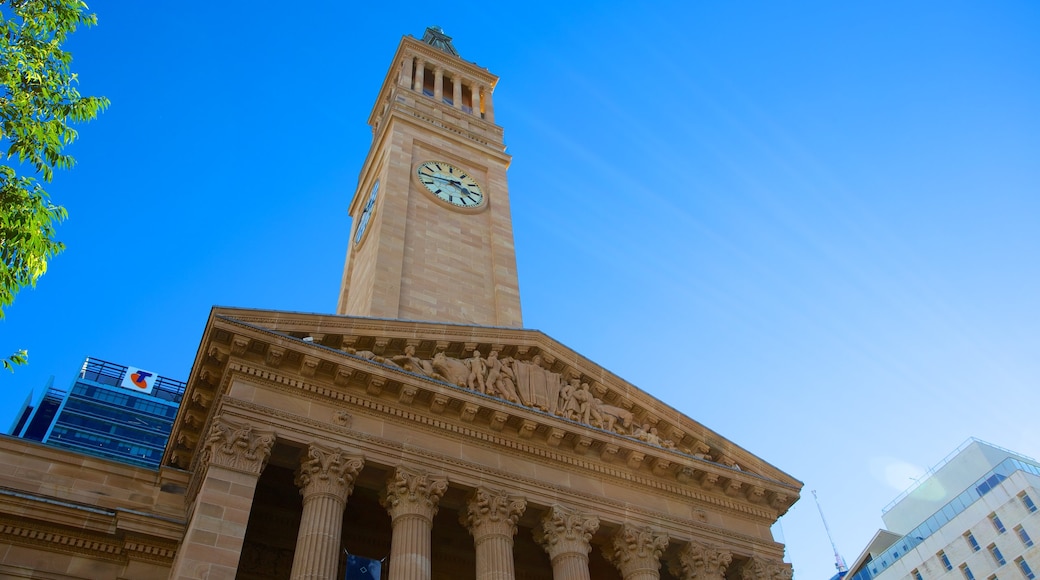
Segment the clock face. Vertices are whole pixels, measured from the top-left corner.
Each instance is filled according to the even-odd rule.
[[[480,185],[466,172],[449,163],[440,161],[428,161],[419,165],[417,169],[417,175],[420,182],[436,197],[455,206],[463,208],[475,208],[481,206],[485,200],[484,194]]]
[[[354,238],[354,244],[357,245],[362,238],[366,230],[371,217],[378,192],[380,181],[377,179],[373,185],[369,198],[364,208],[360,217]]]

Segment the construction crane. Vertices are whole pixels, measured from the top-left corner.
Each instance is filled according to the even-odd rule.
[[[847,573],[848,569],[846,563],[839,553],[835,544],[824,515],[822,508],[818,499],[816,490],[813,490],[812,493],[829,539],[831,543],[835,558],[835,566],[838,572],[838,576],[841,577]]]

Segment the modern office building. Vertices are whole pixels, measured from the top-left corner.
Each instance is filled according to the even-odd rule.
[[[799,497],[802,482],[538,330],[523,329],[506,170],[510,162],[491,98],[498,77],[459,56],[448,36],[432,27],[422,39],[402,38],[368,117],[374,136],[349,205],[352,225],[341,233],[349,243],[337,313],[318,314],[233,308],[211,310],[159,470],[134,468],[21,440],[0,440],[0,576],[22,578],[243,579],[342,579],[349,555],[379,561],[389,580],[674,580],[791,579],[792,571],[770,529]],[[625,336],[618,339],[616,357],[640,356],[662,346],[652,337]],[[683,380],[682,364],[648,360],[646,364],[674,364],[676,380]]]
[[[147,467],[158,468],[184,391],[185,383],[134,368],[88,357],[68,390],[57,389],[51,381],[38,403],[26,402],[10,435],[81,453]]]
[[[970,439],[937,465],[917,484],[886,507],[882,516],[887,529],[880,529],[854,563],[847,578],[854,580],[946,580],[1033,580],[1040,571],[1040,550],[1035,543],[1040,537],[1040,513],[1036,510],[1040,497],[1040,462],[1011,451],[974,439]]]

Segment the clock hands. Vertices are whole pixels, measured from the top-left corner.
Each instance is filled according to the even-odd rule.
[[[440,180],[449,184],[460,190],[461,193],[467,196],[471,196],[472,192],[467,188],[463,185],[461,181],[451,179],[435,174],[430,175],[431,178]]]

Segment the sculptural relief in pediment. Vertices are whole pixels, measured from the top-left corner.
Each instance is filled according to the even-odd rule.
[[[546,368],[545,357],[537,352],[527,360],[509,356],[500,357],[498,351],[492,350],[485,356],[475,348],[470,356],[459,358],[440,351],[427,360],[418,356],[414,345],[407,345],[401,354],[386,356],[380,355],[370,350],[358,350],[349,346],[342,349],[347,353],[365,360],[396,367],[415,374],[518,404],[592,427],[637,439],[652,445],[668,449],[678,450],[675,442],[660,436],[657,429],[648,422],[638,423],[632,411],[621,406],[609,404],[595,394],[589,383],[573,373],[566,379],[565,374]],[[711,459],[701,450],[680,449],[703,459]],[[698,442],[698,447],[707,447]]]

